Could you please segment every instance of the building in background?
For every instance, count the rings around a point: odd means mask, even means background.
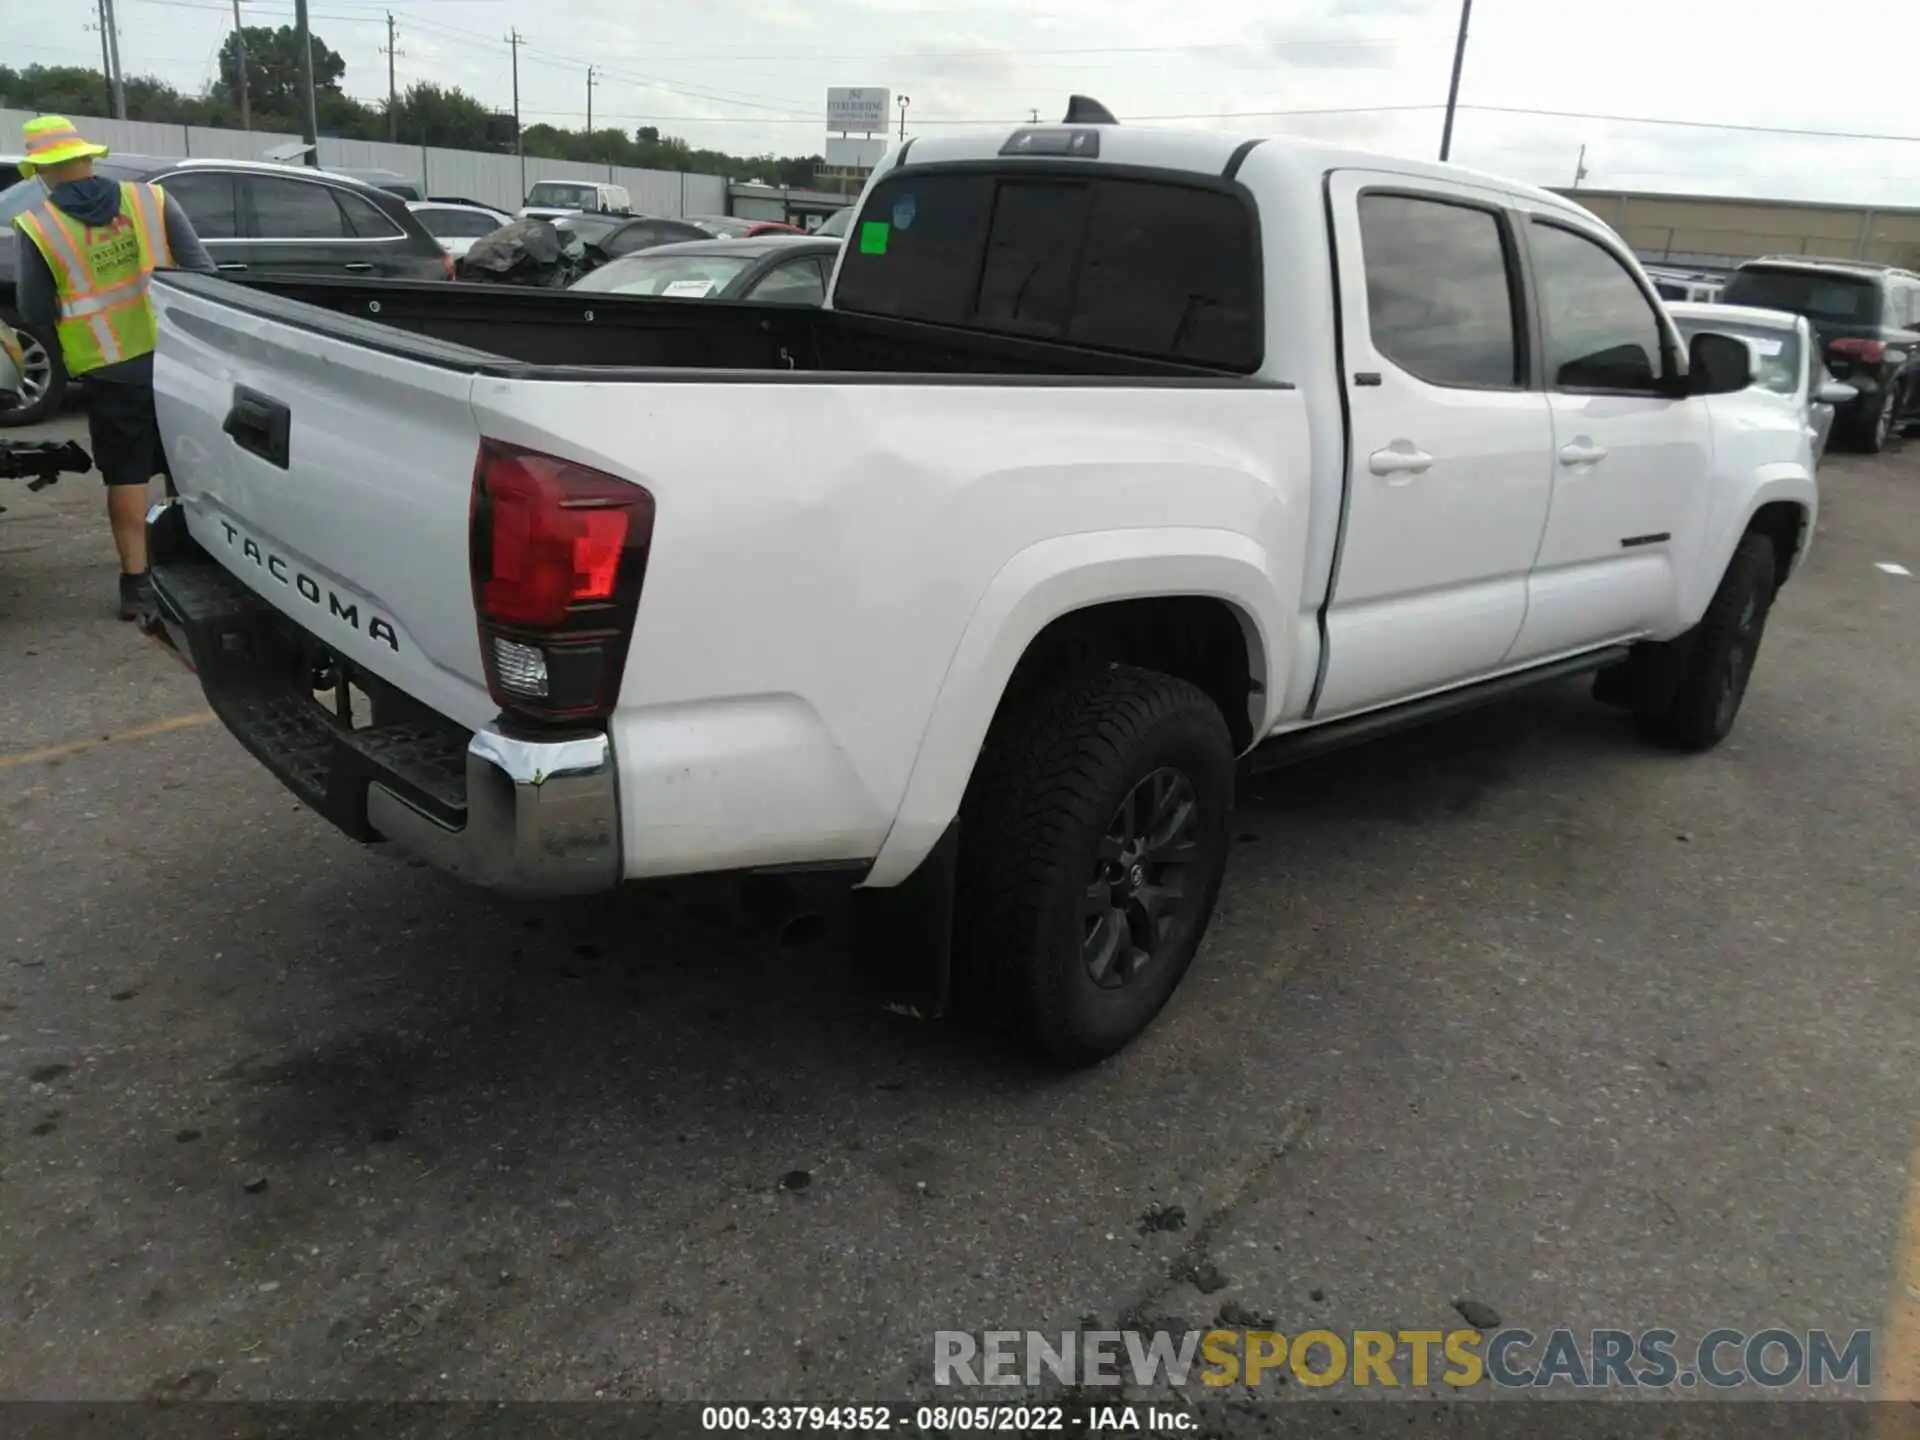
[[[1725,270],[1762,255],[1790,254],[1855,259],[1920,269],[1920,208],[1845,205],[1582,189],[1556,191],[1582,205],[1621,234],[1645,263],[1669,264],[1692,269]]]

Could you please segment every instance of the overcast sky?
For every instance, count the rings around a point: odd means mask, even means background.
[[[824,92],[829,85],[879,85],[910,97],[907,131],[1058,117],[1069,92],[1092,93],[1125,121],[1161,120],[1255,133],[1300,132],[1405,154],[1436,154],[1460,0],[749,0],[311,0],[314,31],[347,60],[346,88],[367,99],[386,92],[385,12],[400,20],[398,80],[454,84],[505,110],[510,107],[509,26],[521,31],[521,104],[526,123],[582,124],[589,58],[601,68],[595,120],[660,126],[695,143],[742,152],[818,153],[824,142]],[[1920,10],[1896,0],[1823,0],[1815,5],[1738,0],[1475,0],[1453,159],[1545,184],[1570,184],[1583,142],[1589,187],[1920,205],[1920,141],[1822,138],[1584,117],[1633,117],[1920,137]],[[123,70],[200,89],[232,17],[223,0],[117,0]],[[7,0],[0,8],[0,57],[9,63],[99,63],[93,0]],[[248,24],[288,23],[293,0],[241,0]],[[1582,116],[1505,113],[1493,106]]]

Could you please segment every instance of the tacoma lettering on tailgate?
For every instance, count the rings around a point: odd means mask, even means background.
[[[290,563],[283,557],[266,550],[253,538],[241,535],[236,526],[222,519],[221,524],[230,547],[284,585],[290,586],[311,604],[326,611],[331,618],[342,620],[357,632],[363,630],[359,602],[342,599],[338,593]],[[391,622],[380,616],[368,614],[363,631],[369,638],[383,642],[398,653],[397,632]]]

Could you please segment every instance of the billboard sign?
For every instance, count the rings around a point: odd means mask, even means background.
[[[889,126],[888,112],[891,97],[888,89],[869,87],[833,87],[828,90],[826,131],[841,134],[868,134],[883,133]]]
[[[889,143],[885,135],[850,137],[829,135],[826,141],[824,159],[827,166],[852,171],[868,171],[874,168],[883,156]]]

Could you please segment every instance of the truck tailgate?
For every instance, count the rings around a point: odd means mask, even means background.
[[[468,540],[469,500],[480,436],[469,399],[474,371],[404,357],[335,333],[319,333],[253,305],[236,309],[206,292],[161,284],[155,290],[161,330],[154,371],[157,411],[189,531],[207,552],[333,651],[471,729],[492,718],[472,606]],[[357,325],[372,338],[378,327]]]

